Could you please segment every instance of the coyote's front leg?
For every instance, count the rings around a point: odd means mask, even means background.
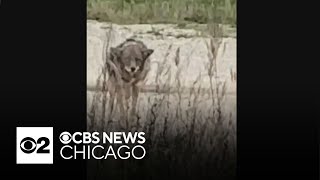
[[[127,126],[127,114],[124,107],[125,103],[124,100],[125,102],[125,90],[122,88],[118,88],[117,97],[117,102],[119,109],[120,116],[119,123],[122,128],[126,128]]]
[[[139,92],[139,87],[138,87],[134,85],[132,88],[132,108],[130,114],[131,117],[135,117],[136,115],[136,109],[137,103]]]

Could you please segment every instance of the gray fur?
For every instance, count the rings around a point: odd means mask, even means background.
[[[132,39],[128,39],[116,47],[110,48],[110,59],[108,64],[107,62],[107,67],[109,75],[108,89],[110,93],[110,99],[109,103],[110,111],[110,115],[113,113],[115,96],[117,99],[117,103],[120,110],[121,119],[120,122],[125,120],[126,124],[121,123],[122,128],[124,126],[128,127],[130,123],[127,119],[126,112],[129,108],[128,103],[128,99],[132,96],[132,102],[130,116],[131,118],[135,116],[136,112],[136,106],[139,93],[139,83],[144,81],[150,69],[150,61],[149,56],[155,51],[152,49],[148,49],[143,42]]]

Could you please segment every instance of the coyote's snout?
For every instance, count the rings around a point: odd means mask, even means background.
[[[107,67],[109,75],[108,90],[109,88],[110,96],[109,106],[110,108],[110,115],[113,113],[115,96],[117,99],[117,103],[120,110],[121,119],[120,121],[126,120],[126,125],[128,126],[127,116],[124,116],[129,106],[127,103],[129,98],[132,97],[132,103],[130,115],[131,117],[135,115],[137,101],[139,92],[139,88],[138,83],[145,80],[146,76],[150,69],[150,61],[149,56],[155,51],[152,49],[148,49],[143,42],[132,39],[128,39],[118,46],[110,48],[109,58],[107,61]],[[124,104],[126,107],[125,109]]]

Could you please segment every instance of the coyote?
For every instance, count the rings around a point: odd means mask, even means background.
[[[120,125],[124,126],[123,122],[125,119],[125,126],[128,127],[129,125],[126,114],[126,110],[129,110],[128,98],[132,97],[132,102],[130,116],[131,117],[135,116],[136,112],[136,106],[139,93],[139,86],[145,79],[150,69],[150,61],[149,56],[155,51],[152,49],[148,49],[144,43],[140,41],[132,39],[128,39],[116,47],[111,47],[107,62],[107,69],[109,76],[109,81],[107,84],[110,95],[109,105],[110,109],[110,116],[113,112],[114,108],[114,104],[115,96],[117,99],[117,104],[119,108],[120,112]],[[124,104],[126,107],[125,109]]]

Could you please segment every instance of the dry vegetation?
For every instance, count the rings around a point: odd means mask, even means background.
[[[121,24],[131,24],[154,23],[174,23],[183,25],[183,24],[191,22],[200,23],[207,23],[212,22],[216,23],[229,24],[236,26],[236,0],[87,0],[87,18],[102,21],[106,21]]]
[[[189,178],[197,174],[198,179],[216,178],[223,179],[234,179],[236,170],[236,124],[232,118],[233,114],[226,114],[222,107],[223,102],[226,97],[226,83],[218,81],[217,74],[217,54],[223,36],[221,28],[217,23],[236,24],[236,0],[231,0],[97,0],[87,0],[87,18],[123,24],[150,23],[177,23],[179,27],[190,22],[203,23],[207,24],[212,35],[207,44],[208,50],[207,75],[210,79],[210,89],[202,88],[200,75],[191,87],[185,87],[180,76],[182,69],[178,69],[177,74],[170,74],[169,67],[165,66],[171,46],[156,70],[157,77],[161,78],[153,92],[141,92],[138,101],[137,116],[128,118],[133,124],[127,131],[145,131],[147,140],[145,147],[148,153],[144,160],[93,161],[88,163],[88,175],[89,179],[102,178],[116,178],[127,179],[131,178],[148,179],[167,179],[171,177],[185,177]],[[119,120],[119,112],[110,117],[108,103],[109,96],[107,87],[108,77],[105,66],[102,73],[97,80],[96,89],[102,87],[102,91],[95,91],[93,95],[93,101],[89,102],[91,110],[88,114],[88,131],[119,131],[117,124]],[[178,68],[179,63],[187,63],[187,60],[181,60],[179,54],[180,48],[176,48],[174,61]],[[236,72],[230,71],[232,80],[236,82]],[[109,40],[106,40],[104,50],[109,50]],[[175,86],[169,86],[170,78],[175,80]],[[108,60],[108,52],[104,52],[104,59]]]
[[[186,88],[180,80],[180,76],[181,68],[175,75],[167,74],[167,83],[173,77],[176,83],[174,87],[170,86],[165,82],[159,83],[156,87],[163,91],[152,93],[140,93],[139,101],[144,104],[142,109],[138,109],[138,116],[133,118],[131,116],[128,120],[132,121],[133,125],[128,131],[145,131],[147,142],[144,146],[147,148],[147,158],[139,161],[111,161],[113,160],[89,163],[89,173],[95,177],[121,177],[125,179],[135,177],[145,177],[151,179],[155,177],[169,178],[173,176],[188,177],[195,174],[199,174],[199,178],[207,178],[208,176],[216,178],[231,178],[235,176],[236,158],[236,126],[231,117],[232,114],[224,114],[222,107],[222,102],[226,95],[226,84],[218,81],[217,76],[217,65],[216,60],[218,47],[220,49],[221,39],[219,25],[212,29],[216,37],[211,37],[206,47],[210,50],[208,56],[209,61],[207,67],[208,75],[210,79],[210,89],[205,91],[201,87],[200,77],[193,83],[193,87]],[[106,84],[108,80],[107,72],[104,70],[97,81],[97,87],[102,87],[102,91],[96,91],[92,102],[87,102],[91,104],[91,110],[88,114],[88,119],[89,131],[103,131],[108,132],[118,130],[117,121],[119,121],[119,117],[116,112],[112,118],[108,113],[108,102],[109,96]],[[159,65],[156,73],[160,76],[168,72],[164,65],[167,60],[168,54],[163,61],[163,66]],[[179,47],[175,53],[175,62],[180,64]],[[104,50],[109,50],[109,44],[107,39]],[[175,89],[174,93],[170,89]],[[112,168],[112,172],[107,170]],[[109,53],[104,52],[105,55]]]

